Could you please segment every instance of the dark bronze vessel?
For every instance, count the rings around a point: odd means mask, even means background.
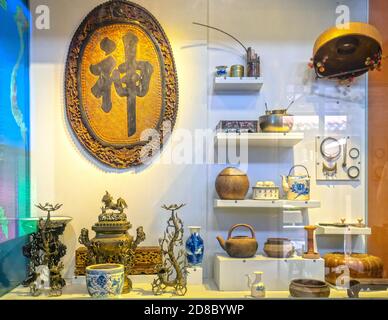
[[[96,232],[96,237],[90,240],[87,229],[82,229],[81,234],[78,241],[87,248],[87,265],[111,263],[123,264],[125,267],[125,279],[123,293],[128,293],[132,288],[132,283],[129,276],[134,263],[135,251],[138,245],[145,240],[145,234],[142,227],[138,227],[136,239],[127,232],[132,226],[123,210],[128,207],[123,199],[118,199],[117,203],[113,203],[113,199],[107,191],[102,200],[104,206],[100,215],[99,220],[91,229]]]

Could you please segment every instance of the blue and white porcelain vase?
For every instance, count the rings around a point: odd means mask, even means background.
[[[92,297],[99,298],[112,297],[121,295],[123,289],[124,283],[124,265],[118,264],[101,264],[97,265],[91,265],[86,268],[86,280],[87,288],[89,293]]]
[[[195,226],[191,226],[187,227],[189,228],[191,234],[189,238],[187,239],[186,244],[186,249],[187,259],[190,266],[197,266],[201,265],[203,259],[204,251],[204,242],[200,235],[200,233],[201,227]]]

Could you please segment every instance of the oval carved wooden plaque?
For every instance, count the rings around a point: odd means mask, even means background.
[[[142,156],[145,150],[158,150],[175,124],[178,108],[178,84],[175,64],[171,47],[167,37],[159,23],[148,11],[136,4],[123,0],[115,0],[104,3],[92,10],[79,27],[71,42],[67,59],[65,78],[66,115],[71,128],[83,148],[100,162],[113,168],[123,169],[142,164]],[[149,138],[149,129],[155,130],[159,135],[157,140]],[[172,128],[167,132],[163,132],[163,128]]]

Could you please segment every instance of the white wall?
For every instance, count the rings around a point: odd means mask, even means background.
[[[158,245],[158,238],[163,234],[168,216],[161,208],[162,204],[181,203],[188,203],[181,213],[186,225],[204,225],[206,214],[206,198],[203,190],[206,190],[206,170],[205,166],[165,165],[152,165],[138,172],[110,173],[102,170],[88,160],[75,144],[69,133],[65,119],[64,92],[64,70],[68,47],[74,32],[83,19],[94,7],[103,2],[98,0],[34,0],[30,3],[33,11],[37,5],[47,4],[51,10],[51,29],[46,31],[33,30],[31,48],[31,109],[32,197],[32,202],[59,202],[64,204],[61,214],[74,217],[65,234],[65,242],[68,247],[68,253],[65,259],[66,275],[72,276],[74,264],[74,251],[78,246],[78,238],[81,228],[86,227],[90,229],[100,215],[101,199],[107,189],[115,197],[124,197],[129,207],[127,211],[129,219],[133,225],[132,234],[140,224],[144,227],[147,237],[143,245]],[[176,128],[192,129],[206,127],[207,103],[207,66],[206,43],[206,31],[196,28],[189,23],[192,20],[202,20],[206,15],[207,8],[206,1],[156,0],[137,1],[154,14],[163,27],[171,42],[178,70],[180,94],[180,105]],[[169,155],[167,149],[163,156]]]
[[[326,28],[334,24],[336,0],[305,0],[139,0],[135,1],[148,9],[159,21],[167,33],[173,48],[179,76],[180,100],[177,129],[214,128],[219,120],[236,119],[257,119],[264,111],[264,101],[268,101],[269,106],[286,105],[288,94],[296,88],[305,94],[291,110],[296,115],[320,116],[321,122],[325,114],[349,116],[346,134],[358,134],[365,138],[366,78],[360,79],[347,96],[336,90],[335,83],[314,82],[306,71],[306,66],[312,54],[312,47],[316,37]],[[33,30],[31,45],[31,129],[32,167],[32,202],[64,202],[62,214],[74,217],[64,236],[69,251],[65,261],[67,276],[71,276],[74,265],[74,251],[78,246],[77,239],[82,227],[92,227],[100,211],[100,200],[106,189],[116,197],[123,197],[129,205],[128,216],[134,227],[142,224],[148,237],[144,245],[156,245],[164,229],[167,216],[159,207],[164,204],[183,202],[189,204],[180,212],[186,225],[203,225],[207,251],[206,273],[210,276],[212,255],[220,250],[215,239],[216,234],[225,235],[228,228],[235,223],[250,223],[256,228],[261,247],[268,236],[288,236],[293,239],[304,239],[303,231],[282,231],[282,215],[275,211],[257,213],[251,210],[235,212],[212,209],[215,177],[224,166],[154,164],[142,170],[121,173],[107,172],[92,163],[76,145],[69,133],[65,118],[64,93],[64,67],[68,48],[72,35],[86,14],[103,1],[95,0],[31,0],[32,12],[37,5],[46,4],[51,8],[51,30]],[[192,21],[206,22],[232,33],[248,45],[258,50],[262,60],[262,72],[266,83],[258,95],[222,95],[213,93],[212,84],[214,66],[222,64],[230,65],[242,62],[242,51],[234,42],[222,35],[191,24]],[[293,150],[251,151],[248,172],[252,184],[257,180],[279,180],[279,174],[286,174],[293,162],[307,165],[314,178],[314,137],[324,133],[323,128],[306,132],[306,140]],[[310,211],[311,222],[330,221],[346,216],[350,219],[365,215],[365,175],[359,187],[353,184],[330,186],[313,184],[312,197],[322,201],[322,208]],[[353,20],[366,20],[366,0],[344,1],[350,5]],[[319,244],[325,249],[340,249],[341,241],[326,239]],[[173,146],[179,142],[172,139],[168,145]],[[162,159],[169,155],[167,149],[162,155]]]

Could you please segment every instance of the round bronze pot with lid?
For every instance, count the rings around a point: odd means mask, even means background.
[[[264,251],[268,257],[277,258],[287,258],[292,257],[295,251],[292,243],[289,239],[283,238],[269,238],[265,244],[264,247]]]
[[[246,174],[237,168],[229,167],[222,171],[217,177],[215,187],[220,199],[225,200],[244,200],[247,193],[249,189],[249,184],[250,186],[249,180]]]
[[[241,78],[245,76],[244,75],[245,69],[243,65],[232,65],[230,69],[230,76],[233,77],[237,77]]]

